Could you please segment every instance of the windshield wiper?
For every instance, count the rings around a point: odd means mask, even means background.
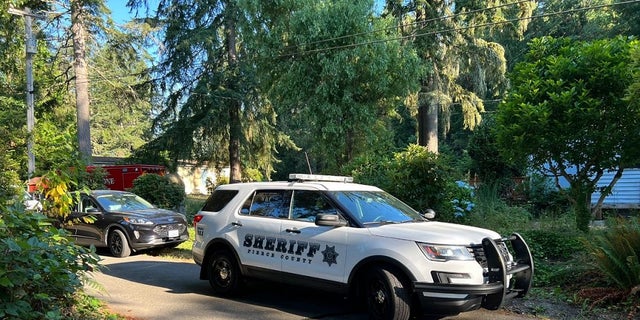
[[[378,225],[396,224],[401,222],[385,220],[379,220],[381,221],[376,221],[366,222],[362,223],[365,225],[380,224]]]

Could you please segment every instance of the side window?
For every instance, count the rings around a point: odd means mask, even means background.
[[[254,192],[253,196],[248,198],[242,207],[241,214],[245,214],[253,216],[259,216],[279,218],[287,218],[289,214],[290,192],[281,190],[259,190]]]
[[[337,210],[332,206],[327,198],[321,192],[313,191],[298,190],[294,192],[292,211],[292,219],[314,222],[317,214],[337,214]]]
[[[208,198],[205,204],[202,209],[202,211],[217,212],[221,211],[235,196],[239,192],[236,190],[215,190]]]
[[[99,208],[97,206],[91,199],[83,197],[82,199],[81,210],[81,211],[86,213],[89,212],[89,209],[95,209]]]

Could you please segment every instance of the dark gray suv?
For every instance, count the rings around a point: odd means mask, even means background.
[[[77,244],[85,246],[107,247],[112,255],[116,257],[125,257],[130,255],[132,251],[166,247],[175,247],[189,238],[185,216],[176,212],[155,207],[141,197],[129,192],[110,190],[95,190],[87,194],[83,193],[75,204],[72,213],[64,226],[70,233]]]

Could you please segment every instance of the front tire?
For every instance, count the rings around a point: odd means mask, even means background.
[[[398,276],[392,271],[383,267],[376,267],[369,271],[365,279],[364,290],[367,308],[371,319],[380,320],[406,320],[410,318],[411,309],[410,302],[410,294]]]
[[[111,254],[115,257],[126,257],[131,254],[131,250],[129,246],[128,241],[125,235],[122,231],[117,229],[113,229],[109,234],[108,239],[108,247]]]
[[[239,293],[241,285],[242,278],[237,261],[233,255],[227,250],[219,250],[214,252],[213,251],[208,271],[209,271],[209,282],[215,293],[227,296]]]

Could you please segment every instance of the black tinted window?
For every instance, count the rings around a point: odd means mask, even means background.
[[[243,207],[242,214],[248,214],[254,216],[260,216],[282,218],[288,218],[290,193],[291,192],[278,190],[269,190],[267,191],[256,191],[251,198],[247,199]]]
[[[207,200],[202,210],[203,211],[217,212],[223,209],[235,196],[239,192],[236,190],[215,190]]]
[[[79,208],[79,211],[87,213],[90,212],[91,209],[98,209],[97,203],[96,205],[95,202],[89,198],[83,197],[81,203],[81,208]]]
[[[331,205],[326,197],[319,192],[313,191],[295,191],[293,196],[292,219],[309,221],[314,222],[317,214],[337,214],[337,210]]]

